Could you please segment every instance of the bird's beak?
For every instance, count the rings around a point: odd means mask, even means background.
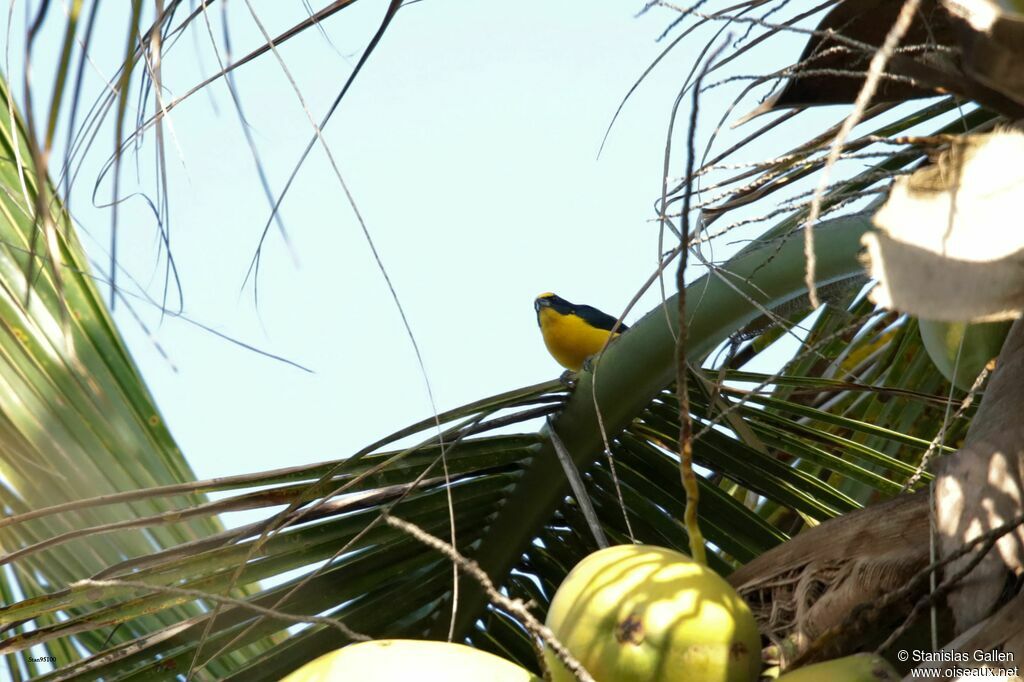
[[[551,302],[546,299],[540,298],[537,298],[534,305],[536,313],[540,311],[542,307],[549,307]]]

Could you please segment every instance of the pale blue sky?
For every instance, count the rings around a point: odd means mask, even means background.
[[[567,0],[420,0],[402,10],[325,133],[409,318],[440,410],[561,374],[542,344],[531,301],[546,290],[617,315],[657,265],[658,243],[653,204],[661,192],[665,137],[672,103],[712,32],[699,30],[661,63],[625,108],[599,161],[595,158],[606,128],[623,95],[665,46],[655,40],[677,14],[661,8],[638,18],[643,2]],[[250,352],[137,300],[138,311],[174,364],[168,362],[122,304],[114,316],[160,409],[199,479],[345,457],[371,441],[430,415],[432,409],[412,347],[357,221],[320,147],[309,157],[282,209],[299,263],[295,264],[275,230],[263,254],[258,309],[250,287],[239,290],[269,211],[226,87],[220,81],[174,109],[166,126],[172,247],[183,283],[185,315],[222,333],[313,369],[312,374]],[[361,1],[279,50],[315,119],[319,120],[347,77],[385,9],[386,0]],[[274,191],[279,192],[313,130],[276,57],[265,55],[235,72],[246,115]],[[119,264],[159,300],[163,278],[154,216],[144,201],[134,197],[121,208]],[[108,259],[110,211],[91,206],[95,176],[111,150],[112,130],[102,130],[74,187],[71,206],[90,256],[105,267]],[[164,97],[172,100],[218,69],[202,20],[169,50],[163,61]],[[227,4],[236,57],[264,42],[249,11],[250,2],[272,36],[300,20],[307,12],[297,0],[235,0]],[[88,106],[123,58],[127,2],[105,3],[84,88]],[[785,153],[825,123],[840,120],[846,107],[806,114],[742,151],[734,161],[752,161]],[[728,68],[728,74],[768,74],[798,58],[805,37],[777,36]],[[64,27],[53,2],[50,17],[33,53],[34,95],[45,102]],[[156,193],[152,130],[124,166],[122,193]],[[744,82],[704,95],[699,138],[703,143]],[[19,84],[25,19],[39,3],[21,0],[14,15],[7,71]],[[671,177],[683,176],[689,96],[680,111]],[[715,149],[722,150],[761,121],[737,131],[723,130]],[[626,320],[632,322],[659,301],[655,287]],[[211,7],[212,30],[222,50],[220,0]],[[740,103],[730,120],[755,107],[766,88]],[[722,242],[712,254],[719,261],[738,246]],[[770,365],[786,356],[780,351],[762,359]],[[98,193],[104,201],[110,196],[109,177]],[[6,12],[0,16],[0,35],[8,35]],[[138,291],[123,275],[119,282],[130,294]]]
[[[325,132],[416,334],[440,410],[515,387],[556,377],[561,371],[542,346],[532,307],[533,296],[548,289],[617,314],[655,267],[658,241],[652,203],[660,193],[665,132],[675,95],[709,33],[700,33],[666,59],[627,105],[600,160],[595,159],[601,139],[622,96],[664,46],[655,40],[675,14],[661,9],[636,19],[639,2],[527,1],[514,3],[426,0],[404,8]],[[217,83],[172,111],[168,133],[172,246],[184,286],[185,314],[226,334],[309,367],[312,375],[255,354],[141,304],[139,309],[178,369],[174,371],[122,306],[115,316],[176,439],[201,478],[343,457],[374,439],[430,414],[431,407],[412,348],[361,231],[321,149],[314,151],[282,209],[299,261],[296,267],[275,231],[264,252],[258,310],[241,284],[269,211],[225,86]],[[315,118],[319,119],[348,75],[387,3],[363,0],[323,24],[326,37],[313,30],[279,50]],[[276,58],[268,54],[236,73],[247,116],[274,190],[279,191],[312,130]],[[153,216],[138,198],[121,210],[120,263],[159,298],[162,280]],[[201,21],[164,58],[165,97],[173,99],[217,66]],[[102,135],[78,183],[72,208],[88,233],[83,238],[93,257],[105,263],[110,213],[89,206],[95,168],[110,153]],[[106,35],[94,45],[96,69],[110,76],[122,52],[123,20],[108,5]],[[235,56],[262,42],[245,2],[229,4]],[[252,2],[271,35],[305,15],[301,3]],[[760,74],[796,58],[803,41],[784,39],[746,61]],[[134,161],[125,166],[125,190],[154,191],[151,145]],[[742,158],[787,151],[807,128],[792,128]],[[724,87],[704,98],[703,138],[729,101]],[[53,22],[39,45],[57,49],[60,26]],[[672,176],[684,173],[681,136]],[[641,314],[657,302],[655,290],[636,309]],[[102,86],[96,72],[89,72],[88,93]],[[37,66],[52,58],[41,46],[34,57]],[[219,10],[211,13],[220,42]],[[685,133],[686,106],[678,128]],[[749,98],[740,113],[758,102]]]

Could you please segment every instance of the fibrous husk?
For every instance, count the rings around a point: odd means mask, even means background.
[[[983,401],[960,450],[941,461],[935,484],[936,520],[941,554],[947,555],[984,533],[1011,520],[1024,510],[1024,358],[1024,321],[1018,320],[1011,329],[999,357]],[[1018,527],[1016,531],[1004,535],[984,559],[947,598],[955,619],[957,631],[962,632],[987,616],[999,598],[1009,575],[1024,572],[1024,532]],[[945,568],[945,575],[953,575],[971,560],[970,555],[953,562]]]
[[[894,183],[889,199],[873,218],[877,229],[862,238],[867,249],[869,274],[879,282],[870,298],[881,306],[933,320],[954,321],[993,321],[1017,318],[1024,309],[1024,167],[1024,134],[1013,129],[986,134],[965,136],[957,140],[930,165]]]
[[[849,653],[877,634],[877,621],[871,621],[869,628],[859,631],[843,627],[853,611],[862,606],[876,603],[880,598],[904,585],[928,563],[928,496],[918,493],[902,496],[825,522],[762,554],[730,575],[728,579],[750,605],[762,632],[777,643],[785,641],[783,658],[792,659],[801,655],[810,644],[829,631],[841,631],[841,637],[822,652],[824,656]],[[906,602],[893,606],[899,612],[887,615],[897,618],[908,610]]]
[[[836,635],[822,653],[840,655],[859,649],[872,633],[847,628],[852,613],[875,603],[919,574],[929,563],[929,496],[924,490],[841,516],[804,532],[737,569],[728,579],[751,606],[763,633],[790,646],[789,657],[799,656],[824,633]],[[941,460],[934,493],[940,558],[960,549],[964,543],[1021,513],[1024,471],[1024,322],[1017,320],[1010,331],[985,395],[962,450]],[[975,571],[946,597],[959,633],[986,619],[998,607],[1009,577],[1024,567],[1024,535],[1018,530],[1005,536]],[[1024,621],[1006,606],[995,617],[999,624],[1013,621],[1014,630],[988,628],[985,641],[995,641],[1006,631],[1005,645],[1024,656]],[[905,601],[893,604],[889,619],[907,614],[910,603],[925,595],[926,588],[918,594],[907,594]],[[945,566],[941,578],[956,574],[970,559],[969,555]]]
[[[945,0],[945,4],[952,15],[963,19],[963,25],[959,38],[962,54],[963,68],[970,77],[1020,104],[1024,104],[1024,70],[1020,67],[1024,56],[1024,4],[1018,0]]]

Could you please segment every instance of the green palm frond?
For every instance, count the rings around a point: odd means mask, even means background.
[[[110,318],[93,281],[91,269],[66,215],[56,203],[49,208],[56,265],[33,251],[40,191],[24,126],[17,116],[12,120],[8,114],[9,92],[0,80],[0,99],[5,113],[0,119],[0,310],[3,329],[0,339],[0,430],[4,451],[0,481],[5,516],[15,515],[82,498],[193,480],[193,473],[174,442]],[[46,554],[28,554],[9,564],[15,570],[4,579],[4,603],[37,598],[80,577],[95,574],[129,556],[142,556],[184,543],[199,541],[224,530],[213,515],[111,535],[99,535],[86,542],[73,540],[53,546]],[[40,517],[0,530],[5,555],[75,532],[76,527],[117,524],[126,518],[159,515],[172,509],[165,500],[150,498],[131,501],[123,513],[96,507],[61,516]],[[145,613],[112,635],[112,641],[122,641],[202,613],[200,606],[189,602],[165,611]],[[79,650],[65,642],[46,648],[49,654],[70,662],[80,657]],[[79,640],[88,648],[100,648],[111,632],[88,631]],[[202,505],[207,499],[197,492],[182,497],[186,505]],[[35,627],[53,626],[58,618],[52,613],[39,616]],[[26,656],[18,656],[30,671],[36,668]],[[64,617],[80,613],[79,608],[69,606]],[[30,286],[25,276],[33,272]]]
[[[199,680],[274,680],[322,653],[360,637],[454,637],[537,669],[532,635],[441,555],[383,521],[388,514],[408,520],[472,557],[509,596],[529,603],[542,615],[566,572],[598,546],[553,448],[552,427],[573,457],[603,531],[612,542],[642,542],[687,549],[677,442],[680,431],[675,369],[676,297],[654,308],[602,354],[571,390],[557,380],[504,393],[422,420],[343,459],[306,466],[196,482],[163,424],[96,291],[79,244],[37,160],[40,137],[0,123],[0,321],[0,419],[3,564],[13,569],[0,580],[0,650],[14,679],[23,668],[41,679],[151,679],[190,672]],[[800,64],[742,89],[730,113],[761,85],[788,81],[759,112],[776,117],[715,155],[708,144],[702,169],[665,187],[664,224],[670,225],[688,192],[700,211],[700,242],[737,235],[752,242],[724,262],[709,262],[687,289],[688,382],[701,496],[700,519],[713,569],[726,575],[807,528],[902,492],[918,475],[925,452],[955,449],[973,415],[973,407],[950,421],[951,407],[965,398],[931,364],[912,318],[877,310],[869,301],[858,250],[876,198],[894,177],[925,163],[944,136],[989,128],[1000,120],[1002,101],[975,83],[963,92],[927,80],[928,68],[912,51],[895,61],[894,72],[922,82],[884,90],[886,102],[871,106],[842,151],[864,168],[840,173],[820,198],[825,220],[814,226],[817,286],[826,306],[812,311],[804,277],[804,224],[810,212],[809,182],[821,173],[838,127],[811,104],[849,101],[850,79],[810,72],[825,43],[811,35]],[[817,16],[829,26],[850,4],[823,15],[834,2],[788,17],[772,16],[787,4],[755,1],[693,17],[696,24],[732,21],[745,28],[734,53],[707,71],[718,75],[758,44]],[[814,117],[804,140],[790,140],[767,161],[732,167],[740,152],[762,148],[779,127]],[[58,247],[41,260],[34,248],[41,177]],[[106,99],[123,125],[125,95],[143,51],[131,40],[119,91]],[[148,33],[133,12],[134,35],[178,36],[170,21],[182,3],[173,1]],[[217,521],[220,512],[260,509],[262,520],[227,530]],[[866,50],[851,47],[837,68],[863,72]],[[39,646],[56,659],[58,670],[42,674],[30,659]],[[820,101],[806,101],[814,92],[793,85],[805,77],[827,89]],[[948,36],[940,31],[928,49],[942,54]],[[984,108],[947,94],[983,96]],[[752,233],[749,226],[770,221],[772,228]],[[750,368],[762,363],[779,369],[774,374]]]
[[[103,580],[131,579],[132,589],[79,583],[43,599],[11,605],[0,612],[5,624],[79,608],[82,615],[4,641],[4,653],[100,630],[187,602],[185,595],[159,592],[163,586],[225,595],[230,585],[252,589],[251,603],[297,615],[329,614],[353,630],[371,636],[414,636],[449,627],[452,574],[449,562],[379,521],[386,510],[443,538],[450,536],[448,494],[452,496],[456,546],[482,563],[509,563],[509,592],[544,606],[569,567],[596,547],[543,433],[485,434],[558,411],[561,437],[575,448],[582,437],[595,439],[594,459],[580,459],[591,499],[609,536],[616,542],[635,540],[683,548],[687,540],[678,509],[682,491],[675,452],[678,410],[672,392],[657,388],[647,399],[623,392],[672,380],[651,352],[658,344],[670,354],[672,337],[660,307],[613,346],[598,365],[598,400],[613,443],[614,473],[601,455],[600,437],[589,424],[578,432],[569,420],[595,419],[586,375],[566,402],[565,388],[556,382],[514,391],[441,415],[444,463],[433,420],[427,419],[375,445],[420,435],[420,445],[386,452],[371,452],[337,462],[250,476],[247,484],[261,489],[246,493],[246,476],[197,484],[195,490],[237,492],[203,512],[212,514],[226,506],[267,508],[288,504],[296,508],[287,517],[220,534],[188,546],[119,562],[97,577]],[[798,402],[723,391],[716,397],[694,393],[693,410],[699,425],[721,421],[726,427],[706,429],[695,444],[698,463],[715,474],[701,484],[705,492],[701,512],[715,567],[724,573],[788,538],[801,517],[820,521],[854,508],[875,492],[891,492],[910,474],[907,464],[862,444],[859,451],[873,470],[847,463],[828,450],[839,441],[886,433],[884,428],[835,417]],[[296,640],[243,665],[234,654],[272,634],[283,637],[290,623],[227,604],[206,639],[204,615],[183,621],[165,637],[152,634],[118,643],[62,672],[83,678],[188,669],[199,648],[202,676],[261,679],[345,642],[345,635],[317,623],[290,636]],[[732,273],[758,269],[748,288],[763,304],[736,293],[732,283],[711,275],[692,284],[724,319],[693,319],[694,353],[706,354],[763,309],[799,294],[803,274],[786,263],[800,255],[798,242],[751,248],[726,266]],[[843,277],[857,271],[856,244],[867,222],[857,217],[840,219],[821,233],[832,255],[822,259],[821,277]],[[530,651],[522,629],[499,612],[485,616],[493,629],[467,623],[472,641],[520,659]],[[793,406],[825,425],[796,432],[780,428],[772,412]],[[736,414],[757,438],[753,446],[730,431],[721,411]],[[858,394],[856,380],[814,383],[819,394],[838,387]],[[648,367],[638,367],[629,345],[644,343]],[[922,450],[928,442],[905,435],[898,445]],[[298,571],[304,574],[270,587],[258,583]],[[158,499],[178,500],[176,489],[148,491]],[[500,526],[516,524],[523,541],[513,542]],[[461,585],[460,614],[474,596],[466,584]],[[771,437],[781,439],[791,454],[781,460]],[[894,401],[927,402],[927,396],[897,394]],[[637,415],[617,404],[626,400],[643,404]],[[150,520],[161,527],[181,520],[168,515]],[[105,529],[95,524],[85,530],[86,539]],[[60,518],[78,512],[56,509],[49,515]],[[798,378],[774,389],[791,392]],[[43,556],[57,548],[45,547],[29,556]],[[839,486],[852,482],[857,489],[845,493]],[[105,507],[127,504],[108,497]],[[767,253],[773,254],[773,264],[761,267]],[[640,382],[644,371],[661,375]],[[625,418],[625,431],[612,421]],[[762,397],[775,403],[758,406]]]

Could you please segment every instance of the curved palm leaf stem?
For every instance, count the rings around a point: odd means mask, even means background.
[[[601,366],[601,381],[595,386],[591,372],[582,372],[575,392],[554,424],[578,468],[585,470],[603,450],[594,402],[598,405],[609,435],[615,437],[675,378],[674,332],[678,325],[676,301],[669,298],[665,305],[656,307],[606,350]],[[699,303],[687,309],[689,336],[687,358],[693,362],[705,357],[736,330],[760,315],[763,308],[776,306],[804,292],[802,242],[789,239],[781,245],[758,243],[743,250],[727,264],[735,279],[728,284],[708,273],[687,286]],[[494,581],[501,584],[523,551],[563,499],[568,487],[552,445],[548,439],[499,513],[480,546],[476,560]],[[847,216],[819,225],[818,258],[818,285],[826,284],[862,271],[858,259],[861,235],[870,227],[868,216]],[[486,597],[473,580],[463,582],[455,633],[456,639],[466,635],[486,604]],[[767,240],[778,236],[775,230],[764,236]],[[756,278],[748,280],[755,270]]]

